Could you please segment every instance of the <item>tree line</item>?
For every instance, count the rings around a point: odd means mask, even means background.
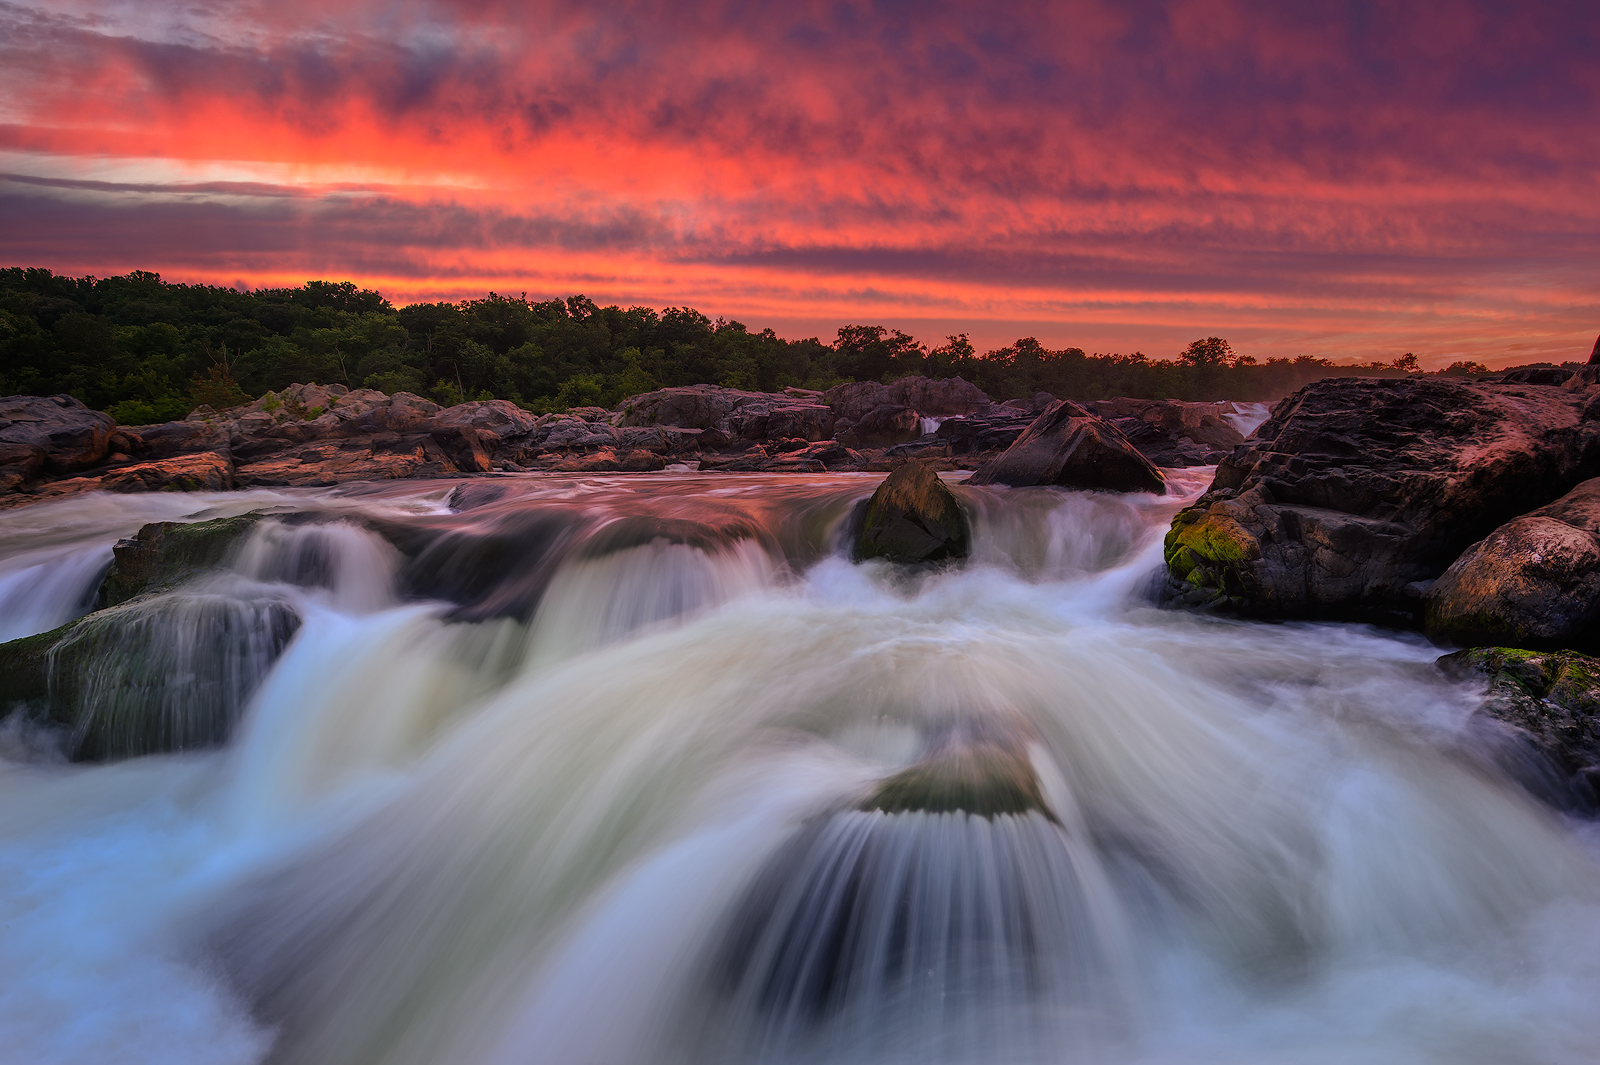
[[[933,347],[882,326],[846,325],[833,340],[788,340],[689,308],[601,307],[582,295],[543,301],[491,293],[479,299],[394,306],[380,294],[348,282],[313,281],[299,287],[242,291],[224,287],[167,283],[150,271],[105,278],[63,276],[38,268],[0,268],[0,394],[69,394],[129,425],[181,418],[202,402],[221,409],[301,381],[413,392],[447,405],[467,399],[501,398],[540,412],[594,405],[611,407],[623,397],[668,386],[708,383],[770,392],[793,386],[822,390],[845,381],[885,381],[911,374],[967,378],[998,401],[1043,393],[1083,400],[1112,397],[1271,400],[1322,377],[1345,375],[1401,376],[1418,370],[1410,353],[1385,364],[1343,365],[1308,356],[1257,361],[1214,337],[1197,340],[1172,359],[1048,349],[1031,337],[980,355],[964,333]],[[1458,363],[1445,373],[1484,372],[1476,363]]]

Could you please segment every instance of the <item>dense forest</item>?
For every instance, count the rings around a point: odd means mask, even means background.
[[[687,308],[601,307],[581,295],[543,302],[494,294],[470,301],[393,306],[379,294],[347,282],[312,281],[298,288],[254,290],[168,283],[144,270],[109,278],[59,276],[40,268],[0,268],[0,394],[71,394],[129,425],[181,418],[198,404],[232,405],[299,381],[422,393],[446,405],[467,398],[504,398],[536,411],[614,404],[623,397],[665,386],[707,383],[770,391],[790,386],[823,389],[844,381],[889,380],[910,374],[965,377],[999,400],[1044,392],[1071,398],[1273,399],[1318,378],[1349,374],[1397,376],[1417,370],[1414,355],[1355,367],[1309,357],[1257,361],[1214,337],[1198,340],[1171,359],[1047,349],[1031,337],[980,355],[963,334],[931,349],[898,330],[856,325],[842,327],[833,341],[786,339]],[[1481,372],[1483,367],[1462,362],[1446,373]]]

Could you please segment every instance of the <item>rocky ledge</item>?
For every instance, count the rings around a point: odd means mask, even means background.
[[[1048,395],[997,404],[966,380],[908,377],[889,384],[851,383],[823,392],[794,389],[769,394],[707,385],[664,389],[626,399],[614,410],[590,407],[537,416],[504,399],[469,402],[445,408],[413,394],[299,384],[228,411],[201,407],[181,421],[124,428],[70,396],[0,398],[0,507],[90,491],[220,490],[251,486],[325,486],[349,481],[469,475],[497,470],[583,473],[646,472],[674,466],[732,472],[886,471],[913,457],[940,470],[974,469],[1003,455],[1056,401]],[[1227,422],[1234,405],[1112,399],[1073,410],[1142,464],[1193,465],[1214,462],[1243,437]],[[1094,488],[1087,473],[1053,482]],[[1000,483],[1043,483],[1016,472]]]

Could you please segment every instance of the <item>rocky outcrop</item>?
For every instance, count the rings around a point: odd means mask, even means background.
[[[1165,493],[1165,483],[1159,471],[1113,426],[1078,405],[1059,400],[1044,411],[1002,455],[980,467],[968,483],[976,485],[1003,484],[1014,487],[1040,485],[1125,492]]]
[[[1549,502],[1600,471],[1600,401],[1571,390],[1432,377],[1402,379],[1334,378],[1308,386],[1276,407],[1271,418],[1221,465],[1209,492],[1175,518],[1164,547],[1174,594],[1189,603],[1222,605],[1253,616],[1402,620],[1416,615],[1424,590],[1470,545],[1513,517]]]
[[[1119,398],[1083,404],[1089,411],[1109,421],[1155,466],[1175,468],[1217,464],[1225,459],[1246,438],[1225,416],[1234,404]]]
[[[91,410],[80,401],[66,394],[48,397],[14,396],[0,398],[0,492],[16,491],[34,483],[44,476],[68,474],[92,467],[106,458],[115,424],[109,415]]]
[[[1025,749],[990,743],[948,745],[917,763],[879,782],[858,808],[866,811],[947,813],[960,811],[983,818],[1038,812],[1053,820],[1038,778]]]
[[[926,465],[913,461],[901,465],[879,486],[864,508],[853,551],[856,561],[875,558],[906,564],[937,562],[965,558],[970,550],[970,526],[954,494]]]
[[[1511,742],[1501,749],[1501,763],[1536,794],[1561,808],[1593,814],[1600,809],[1600,660],[1570,652],[1539,652],[1503,647],[1484,647],[1448,654],[1437,663],[1447,675],[1460,679],[1477,679],[1484,684],[1484,700],[1479,719],[1495,722],[1497,738]]]
[[[1437,579],[1424,597],[1426,631],[1434,638],[1460,644],[1502,644],[1521,647],[1594,646],[1596,618],[1600,618],[1600,478],[1583,482],[1554,503],[1513,519],[1467,550]]]

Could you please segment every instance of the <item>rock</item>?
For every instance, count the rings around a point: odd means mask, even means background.
[[[1407,622],[1418,614],[1418,583],[1434,580],[1469,546],[1509,519],[1549,502],[1600,471],[1600,425],[1582,393],[1536,385],[1510,385],[1421,376],[1404,379],[1339,378],[1311,384],[1277,406],[1268,420],[1220,466],[1209,492],[1175,518],[1164,547],[1174,595],[1188,603],[1224,606],[1248,615],[1289,618],[1341,618]]]
[[[981,466],[968,483],[973,485],[1002,484],[1013,486],[1050,485],[1080,489],[1165,493],[1165,481],[1152,464],[1131,445],[1119,430],[1074,403],[1059,400],[1046,409],[1003,454]]]
[[[1441,669],[1455,678],[1480,677],[1485,681],[1485,701],[1478,715],[1497,722],[1516,744],[1501,761],[1522,782],[1542,798],[1562,808],[1593,814],[1600,808],[1600,660],[1571,652],[1539,652],[1503,647],[1483,647],[1453,653],[1437,660]]]
[[[1561,386],[1573,378],[1577,371],[1573,369],[1561,367],[1525,367],[1483,380],[1509,384],[1531,384],[1551,386]]]
[[[1044,800],[1041,785],[1025,749],[986,743],[948,745],[929,757],[879,782],[857,809],[887,813],[916,812],[942,813],[961,811],[983,818],[1037,812],[1055,820]]]
[[[617,426],[673,426],[706,430],[717,429],[728,432],[728,418],[736,410],[755,407],[765,414],[774,407],[793,405],[794,399],[782,393],[761,393],[710,385],[698,385],[668,388],[628,398],[619,403],[616,419]]]
[[[234,467],[230,456],[219,452],[207,452],[195,455],[184,455],[156,461],[127,465],[108,472],[100,479],[100,487],[104,490],[123,493],[151,491],[219,491],[231,489],[234,485]]]
[[[193,523],[165,522],[147,524],[133,537],[119,541],[113,548],[113,563],[102,581],[97,597],[97,610],[117,605],[139,596],[165,590],[186,582],[206,571],[220,567],[235,553],[244,539],[264,516],[264,512],[253,512],[248,514]]]
[[[1588,364],[1600,364],[1600,337],[1597,337],[1595,344],[1588,360]]]
[[[1245,438],[1223,415],[1231,412],[1232,404],[1120,398],[1084,404],[1090,411],[1112,422],[1143,455],[1156,465],[1171,468],[1218,464]]]
[[[0,398],[0,488],[9,482],[13,489],[31,481],[44,472],[63,474],[87,469],[105,460],[115,423],[109,415],[92,410],[69,394],[48,397],[14,396]]]
[[[932,379],[914,375],[899,379],[887,385],[869,381],[838,385],[824,393],[822,398],[839,419],[854,423],[875,409],[886,407],[905,407],[918,412],[919,416],[950,416],[971,413],[989,404],[989,398],[980,389],[961,378]]]
[[[856,448],[885,447],[917,439],[921,435],[921,417],[914,408],[896,405],[886,405],[874,408],[838,432],[838,439],[847,446]]]
[[[911,460],[896,469],[876,490],[863,511],[853,553],[857,561],[878,557],[905,565],[965,558],[970,551],[970,532],[968,520],[951,490],[925,465]]]
[[[301,623],[288,602],[265,595],[243,600],[220,594],[182,591],[168,595],[146,596],[91,614],[54,631],[0,645],[0,703],[22,703],[30,714],[48,719],[68,729],[67,753],[75,761],[101,761],[214,746],[226,742],[252,694]]]
[[[1503,644],[1522,647],[1592,646],[1596,643],[1595,622],[1600,615],[1600,480],[1586,480],[1557,501],[1510,521],[1465,551],[1428,590],[1424,598],[1426,631],[1434,638],[1462,644]]]

